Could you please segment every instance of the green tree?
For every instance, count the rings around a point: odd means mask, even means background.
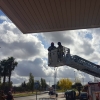
[[[71,88],[72,84],[72,81],[71,80],[67,78],[62,78],[64,79],[60,79],[59,82],[59,86],[62,90],[66,90]]]
[[[13,70],[14,70],[18,63],[19,62],[16,62],[14,57],[8,57],[7,62],[8,74],[9,81],[8,81],[10,85],[11,78],[11,74]]]
[[[3,75],[3,87],[5,87],[6,76],[8,75],[7,62],[6,58],[5,60],[4,58],[1,62],[1,67],[2,65],[3,70],[1,74],[2,77]]]
[[[1,79],[3,71],[3,68],[1,64],[1,60],[0,62],[0,85],[1,83]]]
[[[24,90],[22,91],[26,91],[27,85],[25,81],[21,84],[22,85],[20,87]]]
[[[58,80],[56,88],[59,89],[60,89],[59,82]]]
[[[33,94],[34,84],[34,75],[33,77],[32,73],[29,74],[29,79],[28,86],[29,88],[32,92]]]
[[[18,63],[14,60],[16,59],[12,57],[8,57],[8,59],[3,59],[0,64],[0,65],[2,69],[1,76],[3,76],[3,86],[5,87],[6,76],[10,77],[9,78],[9,82],[8,80],[9,83],[9,86],[12,86],[10,85],[11,79],[11,73],[13,69],[14,71],[15,67],[15,65],[16,67]]]
[[[77,89],[79,93],[80,96],[80,91],[81,91],[83,87],[81,83],[75,83],[74,85],[75,89]]]
[[[46,83],[45,79],[41,78],[41,86],[42,90],[46,89],[47,84]]]
[[[24,80],[23,87],[26,88],[26,86],[27,86],[25,81]]]

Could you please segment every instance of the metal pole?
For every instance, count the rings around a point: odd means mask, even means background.
[[[85,83],[85,73],[83,72],[84,80],[83,80],[83,83]],[[83,85],[85,85],[83,84]]]
[[[50,85],[50,80],[49,82],[49,87]]]
[[[56,69],[55,71],[55,94],[56,92]]]
[[[36,100],[37,100],[37,88],[36,90]]]
[[[83,86],[84,84],[84,72],[82,76],[83,76],[82,80],[83,78],[82,82],[83,80]]]
[[[56,89],[57,87],[56,88],[57,84],[57,81],[54,82],[56,82],[55,88],[56,96],[57,97],[58,97]],[[56,69],[56,77],[55,75],[56,81],[57,79],[57,67]]]
[[[56,82],[57,72],[57,68],[54,68],[54,91],[56,94],[55,93],[55,97],[57,93],[56,92]]]
[[[56,97],[56,70],[54,66],[54,91]]]
[[[75,82],[76,84],[76,78],[75,71],[74,72]]]
[[[55,66],[54,68],[54,94],[55,92]]]

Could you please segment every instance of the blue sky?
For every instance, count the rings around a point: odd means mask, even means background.
[[[0,44],[1,48],[0,59],[3,59],[11,56],[15,57],[18,62],[18,65],[12,74],[12,80],[14,84],[14,85],[18,85],[25,81],[27,82],[28,80],[28,76],[30,72],[34,75],[35,79],[45,78],[48,83],[51,82],[52,85],[54,78],[53,80],[54,70],[55,69],[48,67],[47,63],[48,53],[47,49],[50,45],[51,42],[54,42],[57,47],[57,42],[62,42],[62,45],[66,47],[70,48],[71,54],[73,55],[77,55],[83,58],[95,63],[100,64],[100,42],[99,37],[98,39],[100,32],[99,34],[100,29],[99,28],[95,29],[85,29],[81,30],[63,31],[55,32],[41,33],[23,34],[10,20],[8,20],[7,16],[5,16],[1,10],[0,13]],[[76,71],[76,75],[82,82],[82,78],[84,78],[86,84],[89,81],[93,81],[93,76],[87,74],[85,73],[84,77],[83,74],[78,71],[68,66],[62,66],[57,69],[57,81],[62,78],[70,78],[73,82],[75,78],[74,73],[74,71]]]
[[[1,16],[5,16],[5,15],[0,9],[0,16],[3,15]],[[0,19],[0,23],[2,23],[4,21]]]
[[[0,15],[5,15],[1,10],[0,11]]]

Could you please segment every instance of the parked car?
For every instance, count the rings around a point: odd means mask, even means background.
[[[89,98],[88,93],[86,92],[81,92],[79,98],[81,100],[88,100]]]
[[[58,94],[54,91],[49,91],[49,95],[56,95],[57,98],[58,96]]]
[[[65,98],[66,96],[65,97],[66,93],[68,94],[71,93],[72,90],[69,90],[65,91],[64,96]]]
[[[76,92],[73,90],[67,90],[64,95],[65,98],[69,100],[73,100],[71,99],[75,100],[76,98]]]
[[[53,91],[49,91],[49,95],[54,95],[56,93]]]

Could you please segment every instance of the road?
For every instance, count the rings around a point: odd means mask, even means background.
[[[24,97],[14,98],[14,100],[36,100],[36,95],[32,96],[30,96]],[[45,94],[37,95],[37,100],[39,100],[39,98],[50,98],[50,95],[49,97],[48,93]],[[66,99],[61,97],[59,95],[57,100],[64,100]],[[53,99],[52,98],[52,100],[53,100]]]
[[[30,96],[17,98],[14,98],[14,100],[36,100],[36,95],[32,96]],[[45,94],[37,95],[37,100],[39,100],[39,98],[45,98],[43,97],[48,98],[50,97],[48,94],[48,93]]]

